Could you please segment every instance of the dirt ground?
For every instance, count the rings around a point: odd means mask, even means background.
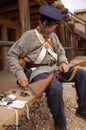
[[[25,112],[20,119],[19,124],[19,130],[54,130],[54,125],[52,116],[47,106],[47,105],[46,101],[47,102],[45,95],[43,95],[41,99],[37,99],[37,100],[30,108],[29,114],[30,116],[30,120],[27,119],[26,114]],[[75,113],[77,106],[76,101],[76,97],[74,93],[74,95],[69,93],[65,93],[64,96],[65,111],[67,122],[67,129],[70,130],[86,130],[86,121],[82,119],[81,118],[76,116]],[[7,130],[15,130],[15,126],[11,126],[10,128],[10,126],[5,129]]]

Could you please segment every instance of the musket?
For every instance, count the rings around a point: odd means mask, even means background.
[[[72,65],[73,68],[74,66],[74,69],[69,79],[67,80],[60,75],[60,71],[59,70],[51,72],[49,74],[47,78],[44,78],[34,82],[28,84],[28,86],[34,94],[38,97],[42,96],[42,95],[52,81],[55,77],[56,76],[58,75],[59,79],[61,79],[65,82],[67,82],[71,81],[74,77],[77,71],[77,66],[82,66],[86,65],[86,61],[82,61],[82,62]]]
[[[32,83],[28,84],[28,86],[34,94],[38,97],[40,97],[49,85],[54,78],[56,74],[57,76],[58,74],[59,79],[65,82],[67,82],[71,81],[74,77],[77,71],[77,66],[85,66],[86,64],[86,60],[81,62],[80,62],[73,65],[70,67],[74,67],[74,69],[69,79],[66,80],[65,78],[61,76],[59,70],[55,72],[56,71],[51,72],[47,78],[41,79]],[[21,61],[20,65],[24,68],[25,64],[25,60],[24,62],[23,59],[19,60]],[[31,66],[35,67],[39,65],[37,64],[32,64],[27,67],[30,68]]]
[[[49,77],[44,78],[34,82],[28,84],[27,88],[26,89],[27,91],[28,87],[33,93],[36,97],[38,97],[42,96],[42,95],[52,81],[55,77],[55,75],[56,75],[60,72],[58,71],[52,71],[54,72],[50,72],[48,76]]]
[[[29,84],[28,87],[29,85],[29,87],[36,96],[39,97],[42,95],[49,85],[55,77],[56,76],[58,75],[59,79],[61,79],[65,82],[67,82],[71,81],[74,77],[77,71],[77,66],[82,66],[86,65],[86,61],[82,61],[82,62],[77,63],[71,66],[72,67],[74,67],[74,69],[69,79],[67,80],[60,75],[60,71],[59,70],[51,72],[49,74],[47,78],[44,78]]]
[[[82,66],[86,66],[86,60],[82,61],[71,66],[75,67],[78,66],[84,67]]]

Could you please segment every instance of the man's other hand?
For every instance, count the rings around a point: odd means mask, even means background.
[[[65,73],[69,71],[69,65],[65,63],[61,63],[59,67],[59,69],[60,71]]]
[[[26,76],[22,77],[18,79],[18,84],[23,87],[24,87],[25,89],[28,84],[28,80]]]

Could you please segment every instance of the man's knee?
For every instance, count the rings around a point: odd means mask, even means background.
[[[86,71],[85,71],[82,69],[78,69],[76,74],[75,77],[77,79],[80,81],[82,80],[86,80]]]
[[[54,95],[55,94],[60,95],[58,94],[62,94],[63,89],[62,84],[57,80],[59,79],[53,79],[47,90],[49,92],[51,92],[49,93]]]

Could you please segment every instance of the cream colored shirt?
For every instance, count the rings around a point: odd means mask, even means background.
[[[24,58],[26,61],[32,63],[30,62],[35,62],[35,61],[39,55],[41,51],[42,47],[42,46],[36,50],[34,51],[31,50],[33,50],[41,45],[41,44],[34,30],[29,30],[31,31],[27,31],[19,38],[21,39],[18,39],[10,49],[7,55],[7,57],[10,67],[10,69],[17,78],[18,79],[24,76],[25,76],[24,70],[23,69],[20,65],[18,60],[20,56],[21,57],[25,57]],[[42,66],[38,67],[33,71],[30,79],[31,79],[35,76],[41,73],[48,72],[50,72],[54,70],[58,69],[58,67],[60,63],[64,62],[68,64],[68,61],[65,55],[65,52],[56,34],[55,33],[51,33],[49,37],[51,41],[55,48],[55,52],[57,55],[57,59],[56,64],[50,67],[51,66]],[[41,63],[45,64],[49,62],[47,61],[54,60],[55,60],[53,56],[52,56],[47,52],[44,58]],[[30,52],[32,51],[33,52],[29,54],[28,53]]]

